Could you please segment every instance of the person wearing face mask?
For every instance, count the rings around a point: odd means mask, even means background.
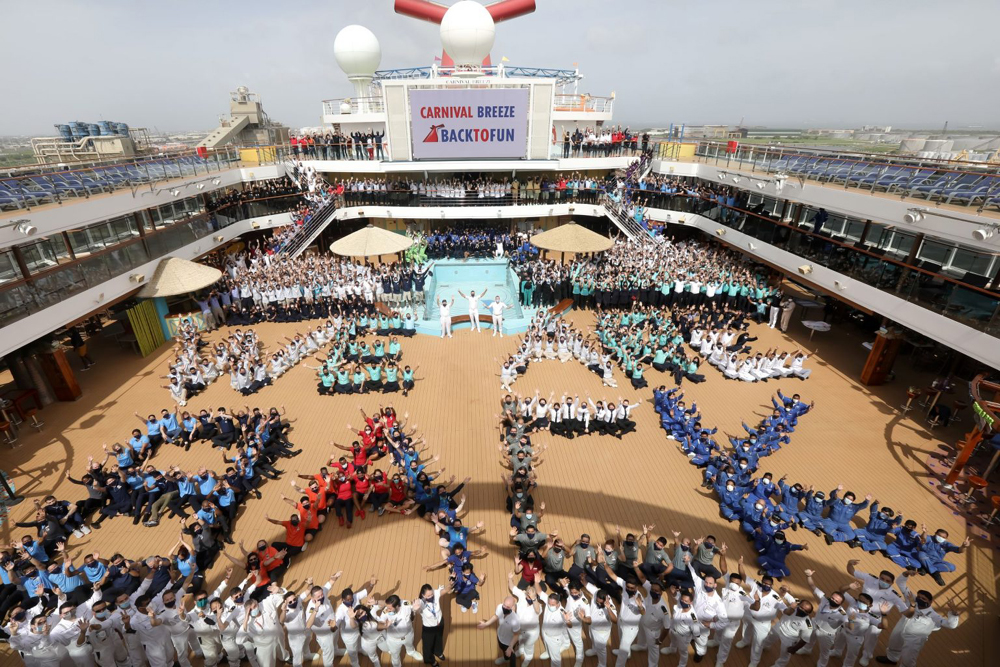
[[[585,656],[596,656],[598,667],[605,667],[607,660],[607,646],[613,625],[617,623],[618,617],[613,601],[605,590],[599,590],[592,584],[586,584],[586,590],[593,596],[585,617],[581,619],[588,627],[592,648],[585,652]]]
[[[558,593],[550,593],[542,612],[541,634],[545,651],[550,658],[552,667],[561,667],[562,661],[562,652],[570,647],[569,629],[573,626],[573,617],[560,603],[560,599]]]
[[[194,607],[187,615],[191,625],[192,645],[196,645],[202,653],[205,667],[217,667],[224,652],[220,622],[221,602],[213,608],[210,604],[208,593],[200,590],[195,596]],[[225,579],[218,592],[224,591]]]
[[[100,589],[96,589],[88,601],[78,606],[70,602],[66,602],[59,607],[58,620],[49,630],[49,637],[55,642],[66,648],[68,656],[77,667],[90,667],[94,666],[93,647],[87,642],[87,635],[91,613],[91,605],[101,599]]]
[[[868,506],[871,500],[871,495],[867,495],[862,503],[855,502],[857,496],[852,492],[846,492],[841,500],[837,498],[838,493],[843,490],[843,485],[839,485],[828,495],[831,501],[828,515],[822,522],[821,527],[828,545],[838,542],[853,542],[857,532],[851,524],[853,517]]]
[[[60,667],[61,663],[68,657],[66,647],[51,637],[52,626],[48,624],[45,616],[37,616],[31,619],[28,632],[23,633],[18,632],[19,624],[15,622],[11,635],[10,646],[24,655],[26,664],[41,667]]]
[[[401,667],[402,663],[401,653],[405,650],[407,655],[416,660],[421,660],[422,656],[415,649],[413,645],[414,638],[413,625],[414,610],[410,603],[402,600],[396,595],[391,595],[386,598],[383,610],[374,616],[384,630],[385,637],[383,650],[388,653],[393,667]]]
[[[647,651],[647,667],[656,667],[659,662],[660,652],[659,647],[668,636],[671,618],[669,601],[665,599],[662,584],[657,580],[651,581],[646,578],[637,564],[633,564],[633,577],[639,581],[643,590],[641,591],[643,612],[639,624],[638,640],[633,647],[633,651]]]
[[[822,535],[823,513],[827,507],[831,506],[836,501],[826,498],[825,492],[819,491],[815,491],[811,485],[806,492],[804,498],[805,501],[804,506],[799,515],[800,522],[802,526],[818,535]]]
[[[763,540],[758,548],[758,562],[761,572],[780,579],[789,575],[790,571],[785,562],[789,553],[800,550],[808,550],[808,544],[795,544],[787,542],[784,531],[777,531],[770,537]]]
[[[654,541],[649,541],[649,534],[656,526],[651,524],[644,533],[643,538],[648,546],[645,552],[643,562],[640,567],[647,578],[653,579],[665,576],[670,581],[676,567],[667,553],[667,537],[660,536]],[[680,533],[674,532],[675,544],[674,554],[676,559],[677,553],[680,548]]]
[[[87,640],[93,648],[94,662],[100,667],[114,667],[129,660],[129,655],[126,648],[123,634],[113,619],[107,603],[103,600],[98,600],[92,606],[92,618],[88,621],[87,632]]]
[[[886,617],[892,608],[891,602],[883,602],[879,605],[875,605],[873,599],[866,593],[857,593],[856,599],[849,592],[844,594],[848,607],[848,620],[844,625],[834,644],[834,654],[843,654],[843,667],[853,667],[861,654],[869,631],[874,627],[878,633],[887,627]],[[871,659],[862,657],[863,665],[868,665]],[[856,592],[857,583],[853,582],[849,588]]]
[[[130,633],[134,631],[145,652],[149,667],[171,667],[175,660],[175,649],[168,627],[152,607],[153,599],[150,595],[143,595],[135,600],[135,615],[122,615],[125,632]]]
[[[332,667],[337,653],[336,645],[338,634],[338,628],[335,616],[335,611],[328,597],[330,590],[339,579],[342,573],[337,572],[322,586],[315,585],[310,588],[304,612],[306,619],[305,627],[311,631],[320,649],[324,667]]]
[[[189,654],[191,649],[190,645],[195,641],[192,633],[187,613],[182,602],[177,596],[176,591],[180,589],[185,579],[181,579],[166,588],[153,599],[149,606],[157,615],[169,632],[169,638],[177,657],[177,661],[184,667],[190,667]]]
[[[948,553],[962,554],[972,541],[967,537],[959,546],[948,541],[948,531],[939,528],[932,537],[928,537],[926,526],[922,525],[921,530],[923,537],[923,542],[917,555],[922,571],[930,575],[938,585],[946,585],[940,573],[945,572],[955,572],[955,565],[945,560]]]
[[[730,572],[725,558],[726,546],[724,543],[719,549],[721,570],[726,574],[717,580],[720,587],[718,591],[726,612],[726,621],[716,625],[714,637],[706,643],[706,647],[718,647],[715,666],[720,667],[725,664],[730,653],[733,641],[749,606],[754,602],[753,598],[747,595],[743,586],[747,578],[743,569],[743,557],[739,559],[736,572]]]
[[[921,537],[917,529],[917,523],[911,519],[905,521],[902,526],[897,526],[889,531],[894,539],[887,543],[884,554],[900,567],[916,569],[922,567],[917,557],[922,543]]]
[[[709,630],[721,631],[728,625],[728,619],[726,605],[717,590],[718,582],[714,576],[708,575],[702,578],[693,565],[690,554],[685,554],[685,562],[693,584],[693,609],[699,621],[706,630],[693,638],[695,650],[696,661],[700,662],[707,652],[707,646],[709,635]]]
[[[909,609],[909,603],[891,587],[897,580],[894,574],[886,570],[881,571],[877,577],[863,571],[856,567],[860,560],[850,560],[847,564],[847,572],[856,579],[861,581],[863,593],[869,596],[874,602],[867,613],[877,622],[871,624],[864,639],[864,643],[861,658],[861,665],[866,666],[872,658],[882,629],[877,621],[881,619],[885,614],[880,611],[884,603],[888,604],[890,609],[894,607],[902,613]],[[901,590],[905,589],[909,577],[916,574],[916,569],[908,568],[906,572],[898,577],[899,585]]]
[[[585,656],[583,641],[583,632],[584,620],[589,612],[590,603],[584,594],[584,589],[578,580],[571,582],[568,576],[559,581],[565,594],[565,608],[571,619],[571,623],[568,628],[569,639],[574,648],[575,656],[575,667],[580,667],[583,663]]]
[[[543,609],[543,604],[540,587],[537,581],[522,590],[519,585],[515,587],[512,576],[508,576],[508,588],[517,600],[515,612],[520,626],[519,635],[515,652],[523,658],[522,667],[529,665],[535,655],[535,648],[540,635],[540,615]],[[540,659],[545,660],[550,658],[543,643]]]
[[[896,516],[892,509],[887,507],[881,507],[877,499],[871,503],[869,520],[864,528],[857,531],[853,542],[849,543],[852,547],[859,546],[870,554],[887,549],[886,536],[890,530],[902,522],[902,516]]]
[[[931,634],[943,628],[954,629],[958,627],[960,621],[953,599],[946,604],[946,614],[943,615],[932,608],[933,597],[931,593],[925,590],[917,590],[915,597],[903,583],[900,587],[905,597],[912,600],[912,605],[904,612],[891,633],[885,656],[877,656],[876,661],[883,664],[897,664],[901,667],[915,667],[920,653]]]
[[[764,643],[764,650],[777,645],[779,656],[772,667],[786,667],[792,655],[804,647],[810,640],[814,630],[810,617],[813,611],[813,604],[807,600],[800,600],[796,606],[786,608],[778,617],[778,621],[773,627]],[[754,667],[758,663],[751,663]]]
[[[750,621],[744,625],[741,640],[736,644],[737,648],[751,647],[750,664],[757,665],[761,658],[764,643],[770,633],[773,621],[787,607],[795,605],[795,601],[783,585],[778,592],[773,589],[774,578],[766,574],[757,581],[749,580],[753,601],[746,611]]]
[[[245,637],[244,644],[249,655],[251,649],[255,655],[258,667],[275,667],[282,629],[278,623],[276,607],[281,603],[280,587],[272,583],[273,590],[269,596],[262,601],[251,598],[244,602],[245,611],[242,624],[242,631]]]
[[[361,629],[359,625],[349,623],[350,619],[354,617],[354,611],[362,602],[368,598],[369,593],[377,583],[376,577],[372,576],[363,588],[356,592],[350,587],[344,589],[341,594],[341,602],[336,611],[335,619],[350,662],[353,667],[359,667],[359,654],[361,647]]]
[[[660,649],[660,653],[669,655],[678,654],[678,667],[686,667],[689,656],[689,648],[692,642],[703,634],[707,635],[708,631],[698,619],[693,607],[692,595],[685,591],[680,594],[677,602],[672,611],[670,625],[670,636],[671,642],[670,646]]]
[[[616,656],[616,667],[624,667],[631,653],[633,643],[638,635],[640,623],[645,611],[643,596],[639,594],[637,582],[633,580],[626,581],[616,575],[606,557],[609,552],[606,545],[605,550],[598,553],[598,562],[602,567],[610,582],[614,583],[622,593],[621,607],[617,615],[617,626],[619,638],[619,647],[612,651]]]
[[[512,596],[508,596],[498,605],[494,614],[490,619],[477,623],[477,629],[485,629],[495,624],[497,625],[497,641],[501,655],[493,662],[498,665],[506,664],[510,667],[516,667],[517,663],[518,650],[517,645],[520,632],[520,621],[516,610],[517,600]]]
[[[835,641],[841,632],[842,627],[848,622],[848,610],[845,604],[846,597],[844,591],[836,590],[826,595],[813,581],[814,570],[804,570],[807,582],[816,598],[818,605],[816,612],[813,634],[806,646],[798,650],[798,654],[811,654],[817,646],[819,650],[819,656],[816,667],[827,667],[834,647]]]

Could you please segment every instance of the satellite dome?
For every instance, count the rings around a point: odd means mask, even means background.
[[[443,48],[457,66],[480,65],[489,54],[493,46],[495,37],[495,25],[492,17],[484,6],[471,0],[461,0],[448,9],[440,24],[440,32]]]
[[[348,25],[337,34],[334,44],[335,57],[339,66],[349,77],[360,76],[371,77],[379,66],[381,59],[381,50],[377,37],[368,29],[359,25]]]

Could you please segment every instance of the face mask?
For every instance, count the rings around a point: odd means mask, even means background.
[[[775,538],[774,541],[777,544],[782,544],[786,541],[784,539],[780,538]]]
[[[255,608],[250,613],[251,617],[259,617],[261,613],[259,609]]]
[[[853,501],[852,500],[848,498],[844,498],[842,502],[846,505],[848,505],[852,504]]]
[[[163,603],[166,608],[172,608],[176,605],[176,600],[167,601],[165,600],[164,599]]]
[[[294,599],[294,598],[289,601],[287,605],[289,609],[293,609],[296,607],[297,603],[297,599]]]
[[[755,509],[758,511],[762,511],[764,508],[764,506],[762,505],[755,505]]]
[[[823,501],[825,496],[821,494],[816,494],[815,497],[815,499],[819,501]]]
[[[772,586],[764,584],[762,584],[760,588],[763,592],[767,593],[771,591],[772,590]]]
[[[930,607],[930,602],[926,600],[921,598],[916,598],[916,606],[920,609],[926,609]]]
[[[809,614],[803,610],[801,609],[797,609],[795,613],[797,617],[801,617],[803,618],[808,616]]]
[[[716,587],[715,585],[706,584],[702,585],[707,592],[711,592],[715,591]]]
[[[505,616],[509,615],[512,611],[512,610],[507,608],[503,608],[503,612],[504,616]]]
[[[763,481],[765,485],[771,485],[771,479],[767,478],[764,478]]]
[[[892,586],[891,582],[886,582],[882,580],[879,580],[879,588],[884,590],[888,589]]]
[[[935,535],[935,541],[940,544],[945,542],[946,538],[942,536],[938,535]]]
[[[862,612],[867,612],[870,606],[866,603],[860,602],[858,602],[856,606],[857,606],[858,610]]]
[[[739,468],[743,470],[747,469],[748,465],[749,464],[740,464]]]
[[[96,618],[100,620],[104,620],[110,617],[110,613],[107,611],[100,611],[94,613],[95,617]]]
[[[731,492],[735,490],[735,486],[733,485],[728,485],[725,487],[728,489],[726,490]]]
[[[728,590],[735,592],[739,591],[741,588],[739,584],[735,582],[730,582],[727,586]]]
[[[201,609],[204,609],[207,605],[207,598],[205,599],[200,599],[196,601],[196,606]]]
[[[682,551],[687,552],[691,551],[690,550],[690,546],[686,545],[682,545],[681,547]]]
[[[688,603],[681,601],[679,604],[682,609],[689,609],[691,605]]]
[[[238,605],[243,603],[245,598],[241,595],[233,599],[233,602]]]
[[[120,603],[119,602],[118,607],[121,609],[126,610],[132,607],[130,601],[125,601]]]

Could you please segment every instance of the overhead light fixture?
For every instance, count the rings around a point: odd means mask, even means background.
[[[498,208],[496,212],[497,217],[499,218],[502,216],[502,212],[501,209]]]
[[[812,265],[803,265],[798,267],[798,272],[804,275],[812,274],[813,270]]]
[[[221,179],[219,178],[216,178],[212,179],[212,184],[214,185],[218,185],[221,183]]]
[[[733,176],[732,179],[732,180],[734,184],[738,184],[739,183],[741,179],[737,176]]]
[[[925,219],[927,211],[925,208],[909,208],[903,217],[903,221],[909,224],[914,224],[920,222]]]
[[[34,225],[30,224],[30,220],[25,219],[13,221],[15,222],[14,228],[16,232],[28,236],[34,235],[37,229]]]
[[[201,190],[205,188],[204,183],[200,183],[196,185],[196,189]]]
[[[129,276],[129,280],[134,283],[139,283],[146,279],[143,274],[132,274]]]
[[[357,214],[359,218],[364,216],[364,214],[363,210],[359,210]]]
[[[723,236],[727,233],[725,228],[719,228],[715,230],[715,233],[719,236]]]
[[[223,241],[225,237],[222,235],[218,235],[214,237],[214,241],[217,242],[221,242]]]
[[[757,246],[751,242],[752,243],[748,243],[747,246],[749,250],[753,251],[757,250]]]
[[[838,280],[835,280],[834,283],[835,286],[842,291],[847,289],[848,285]]]
[[[983,228],[974,230],[972,234],[973,238],[979,241],[985,241],[990,238],[994,235],[994,228]]]
[[[251,224],[253,229],[258,229],[260,228],[260,224],[258,222],[255,222]]]
[[[568,213],[571,215],[573,214],[575,209],[574,206],[570,205],[568,209]]]
[[[723,171],[719,171],[717,175],[719,179],[726,179],[728,176],[728,172]]]
[[[170,191],[170,194],[175,197],[179,195],[180,194],[180,190],[178,189],[174,189]]]
[[[763,181],[759,181],[755,184],[757,188],[763,190],[765,187],[766,183]]]

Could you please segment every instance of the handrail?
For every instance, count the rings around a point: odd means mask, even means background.
[[[322,207],[315,211],[309,221],[303,224],[289,244],[279,251],[295,258],[311,241],[317,232],[331,220],[338,206],[336,197],[331,197]]]

